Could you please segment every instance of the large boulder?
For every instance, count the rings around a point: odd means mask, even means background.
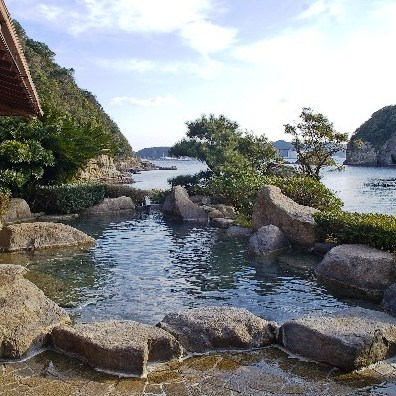
[[[292,244],[307,247],[314,246],[316,239],[316,224],[313,215],[318,210],[310,207],[304,206],[298,204],[288,197],[284,195],[278,187],[270,185],[265,185],[258,194],[253,211],[253,227],[256,231],[263,226],[272,224],[280,228]]]
[[[80,324],[74,327],[66,326],[55,328],[52,333],[52,342],[55,349],[63,353],[74,356],[99,370],[129,376],[145,376],[147,372],[147,364],[153,362],[159,362],[181,357],[182,351],[181,346],[172,335],[159,328],[132,321],[123,321],[109,320],[109,321]]]
[[[396,283],[388,287],[384,292],[384,297],[383,295],[382,305],[384,310],[391,315],[396,317]]]
[[[353,290],[372,298],[381,298],[385,289],[392,284],[396,282],[396,260],[393,254],[363,245],[344,244],[335,247],[329,251],[315,269],[315,274],[324,282],[337,287],[339,286]]]
[[[7,210],[1,219],[3,223],[10,223],[30,221],[36,217],[31,213],[30,208],[26,201],[22,199],[18,198],[11,198]]]
[[[122,196],[115,198],[106,198],[100,203],[86,209],[81,213],[84,215],[89,215],[108,214],[129,211],[135,211],[135,205],[130,197]]]
[[[179,186],[175,186],[172,190],[171,194],[167,197],[163,205],[163,211],[168,214],[179,218],[188,221],[192,221],[207,222],[208,216],[206,212],[200,207],[194,203],[190,200],[187,191],[183,187]]]
[[[28,271],[25,267],[14,265],[6,265],[4,264],[0,266],[0,358],[5,359],[21,358],[45,346],[48,340],[48,336],[53,327],[61,325],[70,321],[68,314],[61,308],[51,300],[46,297],[43,292],[32,283],[22,276]]]
[[[248,245],[248,251],[253,254],[258,255],[263,255],[282,250],[291,246],[289,242],[282,231],[276,226],[272,225],[268,225],[260,228],[250,237]]]
[[[351,370],[363,367],[392,356],[396,353],[396,319],[384,313],[360,308],[351,308],[340,312],[328,315],[311,315],[288,321],[282,325],[280,331],[279,342],[291,352],[313,360],[330,364],[346,370]]]
[[[70,226],[61,223],[41,222],[35,222],[31,223],[23,223],[4,226],[0,231],[0,251],[6,252],[10,252],[22,250],[32,250],[46,248],[73,246],[92,244],[96,242],[93,238],[78,230]]]
[[[175,336],[185,349],[190,352],[201,353],[218,349],[222,350],[247,349],[259,348],[272,343],[275,339],[275,329],[277,329],[276,323],[267,321],[254,315],[247,310],[243,309],[224,307],[207,307],[184,310],[166,315],[162,321],[157,325]]]

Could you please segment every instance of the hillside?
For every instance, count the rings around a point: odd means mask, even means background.
[[[371,117],[358,128],[353,134],[348,144],[345,164],[354,165],[360,165],[383,166],[396,164],[396,105],[389,105],[373,113]]]
[[[43,109],[55,109],[63,114],[71,116],[77,123],[88,124],[88,123],[94,127],[98,127],[110,135],[116,148],[116,155],[120,157],[132,156],[133,152],[131,147],[127,140],[123,135],[114,121],[106,114],[94,95],[89,91],[79,88],[74,79],[74,70],[62,67],[54,61],[55,55],[46,44],[30,39],[18,22],[13,21],[22,46],[30,69],[31,75],[36,87]]]
[[[168,154],[170,147],[151,147],[149,148],[145,148],[140,150],[136,152],[136,155],[140,158],[155,160],[165,156],[168,156]]]

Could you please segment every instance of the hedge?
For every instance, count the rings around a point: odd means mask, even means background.
[[[396,251],[396,217],[390,215],[367,213],[362,213],[337,211],[331,212],[317,212],[314,216],[319,232],[319,238],[322,240],[333,240],[338,243],[345,244],[362,244],[387,251],[392,252]]]
[[[43,211],[47,213],[65,214],[78,212],[86,208],[102,202],[105,196],[106,188],[105,184],[93,183],[87,183],[85,184],[67,184],[56,186],[41,186],[36,190],[35,197],[35,209]]]
[[[3,189],[0,186],[0,220],[5,213],[7,209],[9,204],[10,194],[7,190]]]

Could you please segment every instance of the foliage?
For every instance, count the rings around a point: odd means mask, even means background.
[[[364,244],[379,249],[392,252],[396,251],[396,217],[388,215],[378,214],[371,214],[337,211],[331,212],[319,212],[314,215],[322,240],[331,239],[339,243],[343,244],[347,243],[352,244]]]
[[[80,183],[82,184],[68,184],[56,186],[40,186],[36,191],[33,206],[35,210],[39,210],[48,213],[65,214],[78,212],[86,208],[102,202],[105,196],[106,186],[103,184],[85,183],[87,184]]]
[[[351,143],[358,147],[363,142],[369,142],[378,149],[388,140],[389,140],[396,130],[396,105],[390,105],[392,106],[387,106],[373,113],[370,119],[363,123],[353,134],[351,138]]]
[[[163,204],[166,198],[171,192],[171,190],[169,189],[164,190],[160,189],[154,189],[149,191],[149,196],[152,202],[156,204]]]
[[[9,190],[15,195],[19,195],[23,190],[32,188],[43,175],[45,167],[54,165],[54,157],[52,152],[43,146],[43,142],[46,137],[52,134],[52,127],[44,127],[39,120],[29,121],[22,117],[0,117],[0,186]]]
[[[264,176],[256,175],[248,170],[238,169],[231,174],[229,173],[225,176],[216,177],[211,180],[209,189],[213,193],[221,196],[234,205],[238,212],[246,216],[251,215],[257,195],[262,186],[266,184],[278,186],[281,189],[282,193],[301,205],[310,206],[320,210],[328,211],[340,209],[343,205],[341,200],[336,197],[332,192],[319,181],[308,177],[300,176],[285,177],[269,175]]]
[[[47,109],[53,109],[65,116],[70,120],[73,120],[73,126],[82,126],[84,130],[88,126],[91,131],[100,131],[108,136],[117,150],[117,155],[122,156],[130,156],[134,154],[127,140],[122,134],[118,127],[104,111],[102,107],[91,92],[79,88],[76,83],[74,77],[74,70],[59,66],[55,61],[55,53],[48,48],[48,46],[43,43],[35,41],[29,38],[18,22],[13,21],[26,57],[33,80],[42,104]]]
[[[186,122],[188,129],[186,134],[186,138],[177,143],[169,150],[169,154],[176,157],[183,156],[187,156],[195,158],[206,163],[208,167],[212,172],[214,176],[221,175],[224,171],[226,166],[239,166],[248,164],[251,169],[260,174],[265,174],[272,167],[275,162],[281,161],[276,150],[264,135],[256,136],[252,132],[241,131],[238,123],[228,119],[223,115],[217,116],[211,114],[208,116],[204,115],[193,121]]]
[[[168,156],[168,154],[170,147],[166,146],[161,146],[163,147],[155,147],[145,148],[140,150],[136,152],[137,157],[153,160],[160,159],[161,157]]]
[[[4,188],[0,188],[0,220],[5,213],[8,207],[9,203],[10,194],[9,191]],[[1,220],[0,222],[1,224]]]
[[[105,196],[109,198],[117,198],[123,196],[130,197],[136,205],[140,205],[144,203],[144,197],[150,195],[150,192],[146,190],[142,190],[134,188],[130,186],[122,185],[106,184]]]
[[[303,108],[300,117],[301,121],[296,125],[285,124],[285,133],[293,135],[292,143],[298,155],[298,164],[301,171],[307,176],[320,180],[320,171],[326,166],[334,167],[339,170],[343,168],[338,166],[332,156],[335,153],[343,150],[343,144],[347,141],[348,137],[346,133],[342,133],[336,132],[332,123],[322,113],[314,113],[312,109],[308,108]]]
[[[206,191],[208,185],[208,181],[212,175],[212,171],[201,171],[194,175],[181,175],[168,179],[168,183],[169,182],[173,188],[173,186],[181,185],[185,188],[189,195],[198,194],[204,194]]]

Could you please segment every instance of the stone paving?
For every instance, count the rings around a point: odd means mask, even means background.
[[[128,378],[120,378],[95,371],[74,358],[66,357],[51,351],[46,351],[24,362],[4,363],[0,366],[0,395],[53,396],[77,395],[82,396],[191,396],[284,395],[396,395],[396,361],[380,362],[365,369],[347,374],[328,366],[300,360],[290,356],[277,347],[270,347],[247,353],[214,354],[189,358],[181,362],[174,362],[156,367],[146,379]]]

